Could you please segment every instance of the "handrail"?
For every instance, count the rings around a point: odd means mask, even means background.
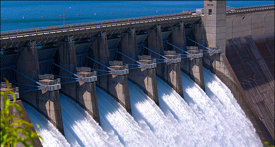
[[[150,19],[154,18],[169,17],[185,15],[190,15],[190,12],[182,12],[184,13],[180,13],[161,15],[147,16],[128,18],[124,18],[112,20],[106,20],[91,22],[87,22],[71,24],[64,25],[50,26],[41,27],[25,29],[18,30],[4,31],[1,32],[1,35],[17,34],[20,33],[29,32],[34,31],[32,32],[43,31],[52,30],[68,28],[77,27],[81,27],[89,25],[103,24],[112,22],[115,23],[129,21],[135,20]]]
[[[274,9],[275,7],[274,7],[275,5],[274,4],[270,4],[268,5],[253,6],[243,7],[233,8],[233,11],[231,11],[225,12],[228,14],[237,13],[251,11],[256,11],[270,9]]]

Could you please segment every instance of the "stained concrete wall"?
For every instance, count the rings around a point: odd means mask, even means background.
[[[260,54],[262,55],[264,59],[266,64],[267,64],[268,68],[271,73],[271,74],[274,78],[274,44],[274,34],[270,34],[272,35],[261,35],[252,37],[256,45],[259,50]]]
[[[258,35],[273,34],[274,34],[274,10],[265,10],[267,11],[253,12],[242,13],[232,14],[228,14],[226,17],[226,40],[234,38],[247,36],[250,35],[253,37]]]
[[[28,92],[20,94],[20,97],[26,102],[36,109],[47,118],[48,118],[53,125],[63,134],[64,134],[63,124],[62,119],[60,101],[59,96],[59,92],[60,91],[56,90],[54,91],[50,91],[46,92],[38,91]],[[38,57],[37,54],[37,50],[35,42],[30,42],[27,47],[20,48],[20,54],[16,62],[17,68],[18,71],[22,73],[36,81],[38,81],[39,67]],[[24,84],[28,84],[35,85],[35,83],[26,78],[23,78],[23,76],[17,73],[17,81]],[[26,87],[21,85],[20,88],[21,91],[26,90]]]
[[[263,123],[274,140],[274,78],[271,73],[264,59],[251,36],[248,36],[243,38],[235,38],[228,41],[227,50],[227,56],[232,67],[238,79],[241,83],[242,88],[243,88],[246,95],[249,99],[249,102],[252,107],[251,108],[256,112],[257,116]]]
[[[67,96],[72,99],[77,103],[84,109],[99,123],[100,123],[97,99],[96,90],[96,86],[95,82],[86,82],[83,81],[79,82],[71,83],[67,84],[63,84],[61,88],[61,92],[65,94]],[[73,38],[74,37],[70,36],[67,39],[60,43],[59,50],[59,57],[58,55],[59,61],[59,65],[73,73],[77,74],[82,78],[89,77],[93,76],[91,72],[79,73],[79,75],[76,70],[77,66],[77,65],[75,49]],[[74,76],[67,72],[63,70],[61,73],[62,76],[74,77]],[[64,81],[65,83],[65,79],[61,79]]]

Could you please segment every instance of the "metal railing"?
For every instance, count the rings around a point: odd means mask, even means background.
[[[264,10],[270,10],[275,8],[275,5],[273,4],[269,4],[271,5],[266,5],[254,6],[242,7],[234,8],[230,11],[226,12],[228,14],[238,13],[245,12],[257,11]]]
[[[172,14],[156,15],[152,16],[148,16],[129,18],[117,19],[111,20],[107,20],[91,22],[80,23],[63,25],[51,26],[42,27],[25,29],[18,30],[6,31],[1,32],[1,36],[6,35],[16,35],[24,33],[32,33],[44,31],[51,31],[65,29],[71,29],[79,27],[86,27],[99,25],[100,27],[103,25],[107,25],[113,23],[130,22],[144,20],[144,21],[148,19],[155,19],[159,18],[160,19],[166,17],[174,17],[179,16],[177,17],[183,18],[196,17],[196,15],[191,15],[192,13],[191,11],[189,12],[178,13]],[[184,16],[185,15],[187,16]]]

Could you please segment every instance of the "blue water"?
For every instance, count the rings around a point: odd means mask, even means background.
[[[33,28],[57,25],[63,25],[63,12],[66,8],[70,7],[72,8],[65,11],[65,20],[66,24],[80,23],[104,20],[118,19],[123,18],[137,17],[166,14],[180,13],[184,10],[194,10],[197,8],[203,8],[203,1],[1,1],[1,31],[15,30]],[[267,4],[274,4],[274,1],[227,1],[228,6],[236,7],[251,6]],[[158,10],[158,13],[155,12]],[[96,16],[93,14],[96,13]]]

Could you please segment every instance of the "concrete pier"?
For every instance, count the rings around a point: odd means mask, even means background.
[[[148,33],[148,48],[149,48],[162,55],[164,55],[164,49],[163,45],[162,32],[161,25],[156,25],[155,28],[148,31],[149,35]],[[159,74],[161,74],[164,67],[164,64],[159,64],[156,69],[156,73]],[[155,58],[159,58],[159,56],[155,54],[152,54],[152,57]]]
[[[128,78],[136,84],[158,105],[159,105],[158,93],[157,88],[156,73],[155,69],[157,65],[151,58],[152,57],[148,56],[144,55],[145,56],[139,56],[139,62],[143,64],[144,66],[144,67],[136,69],[131,70],[129,75]]]
[[[82,68],[77,68],[77,75],[79,75],[82,79],[83,77],[83,81],[78,81],[80,82],[76,83],[76,95],[77,103],[85,109],[99,124],[100,122],[98,106],[96,91],[96,82],[97,78],[96,76],[96,72],[91,72],[91,68],[87,67],[80,67]]]
[[[122,36],[120,43],[120,45],[118,46],[120,46],[119,50],[124,54],[130,57],[135,60],[138,60],[138,50],[136,36],[135,28],[131,28],[128,33],[123,33]],[[128,63],[129,62],[133,62],[131,61],[130,60],[126,58],[124,62]]]
[[[156,69],[157,72],[156,72],[158,76],[168,83],[171,86],[183,97],[183,93],[181,77],[180,64],[181,59],[174,53],[176,52],[165,52],[164,50],[162,36],[162,32],[161,27],[162,26],[158,25],[153,30],[149,30],[148,41],[148,47],[156,52],[161,55],[163,55],[166,53],[165,57],[169,60],[170,58],[170,61],[165,63],[159,64]],[[159,56],[155,54],[153,54],[152,57],[157,58],[159,58]]]
[[[127,66],[123,65],[122,61],[110,61],[110,68],[113,69],[112,73],[113,74],[108,76],[109,84],[108,82],[108,87],[101,87],[103,88],[109,92],[115,99],[117,99],[120,104],[131,114],[131,108],[129,91],[128,82],[128,77],[129,71]]]
[[[109,52],[107,39],[106,32],[99,32],[99,33],[96,38],[95,36],[93,39],[93,41],[89,50],[89,57],[90,57],[103,64],[107,66],[109,66]],[[97,81],[97,85],[98,85],[101,87],[108,87],[108,78],[105,78],[108,76],[100,76],[102,77],[98,77]],[[105,67],[100,66],[96,64],[94,68],[100,69],[103,70],[107,70],[103,68]],[[92,65],[94,64],[90,63],[90,67],[94,66]]]
[[[172,44],[182,49],[186,50],[186,39],[184,26],[184,22],[180,22],[177,26],[173,26],[171,32],[170,39]],[[176,52],[179,53],[181,52]]]
[[[125,65],[124,67],[122,61],[109,61],[109,52],[107,39],[106,32],[100,32],[97,37],[93,38],[93,42],[90,48],[89,55],[92,58],[113,70],[111,75],[102,76],[98,77],[97,86],[98,86],[104,90],[109,94],[115,98],[130,114],[131,112],[130,98],[129,91],[128,82],[128,78],[127,74],[129,74],[129,71]],[[100,69],[105,70],[110,70],[103,66],[97,65],[94,67]]]
[[[189,74],[190,78],[194,80],[204,91],[205,89],[204,77],[203,70],[203,61],[202,56],[203,58],[202,50],[199,50],[197,46],[188,46],[187,49],[188,52],[192,54],[192,56],[188,58],[189,60],[189,69],[186,69]]]
[[[161,78],[165,80],[169,85],[173,87],[173,88],[177,93],[183,97],[183,90],[181,76],[181,71],[180,67],[181,59],[179,54],[175,54],[177,53],[174,51],[164,51],[164,56],[168,58],[170,61],[165,64],[163,72],[158,74]]]
[[[143,64],[145,66],[144,67],[137,69],[135,69],[131,70],[128,76],[129,79],[140,87],[150,98],[156,102],[156,104],[159,104],[157,88],[156,77],[156,73],[155,69],[156,67],[156,63],[154,63],[150,56],[138,56],[138,49],[137,45],[135,29],[133,28],[132,27],[128,33],[124,33],[120,42],[120,51],[124,54],[137,61]],[[125,58],[124,62],[129,63],[133,63],[133,61],[127,58]]]
[[[92,71],[91,73],[91,68],[85,67],[76,67],[77,65],[75,50],[74,42],[72,36],[68,36],[66,40],[59,46],[59,60],[60,58],[59,65],[62,67],[79,76],[79,82],[64,84],[62,86],[61,90],[64,94],[72,99],[77,103],[84,109],[100,124],[98,107],[96,92],[96,85],[95,83],[97,79],[96,75]],[[63,70],[61,73],[62,76],[73,77],[75,77],[74,76],[67,72]]]
[[[60,102],[59,95],[59,91],[57,88],[56,90],[48,91],[36,91],[28,92],[20,94],[20,97],[26,102],[36,109],[48,119],[49,119],[52,124],[63,134],[64,134],[63,124],[62,119]],[[21,53],[17,60],[16,65],[17,63],[17,70],[23,74],[31,78],[36,81],[40,80],[39,79],[39,66],[37,52],[36,43],[34,42],[29,42],[28,46],[20,48]],[[23,76],[18,73],[17,74],[17,81],[19,81],[25,84],[35,85],[35,83],[26,78],[22,77]],[[26,90],[25,86],[21,85],[19,90]],[[44,85],[45,87],[47,84],[41,81]],[[49,84],[48,85],[52,85],[52,83],[47,83]]]

